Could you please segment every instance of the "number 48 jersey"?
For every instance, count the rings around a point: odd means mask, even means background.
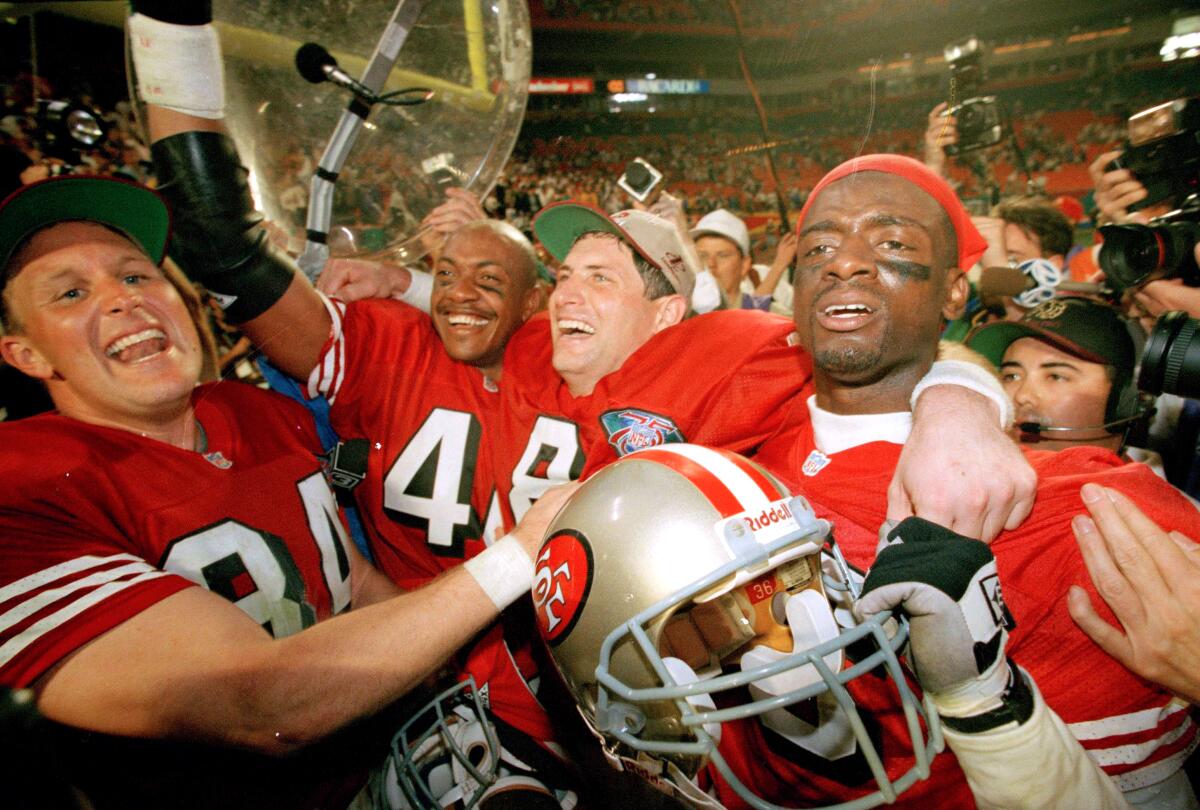
[[[26,686],[69,653],[173,593],[198,584],[230,600],[276,637],[283,637],[349,608],[352,550],[318,456],[319,445],[305,409],[279,396],[241,383],[219,383],[198,387],[193,395],[194,412],[207,437],[207,453],[190,452],[138,434],[49,414],[0,425],[0,625],[0,684]]]
[[[487,388],[480,370],[449,357],[428,316],[405,304],[384,300],[360,301],[348,306],[339,300],[325,299],[334,324],[319,363],[308,380],[308,396],[324,395],[329,400],[331,424],[343,439],[366,438],[369,443],[366,477],[354,490],[376,564],[393,582],[408,590],[419,586],[443,571],[484,550],[485,535],[494,540],[499,521],[492,494],[490,453],[484,426],[499,405],[499,393]]]

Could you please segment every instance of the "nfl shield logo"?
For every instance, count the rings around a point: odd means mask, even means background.
[[[831,459],[827,456],[819,451],[814,449],[809,455],[802,466],[802,470],[803,474],[809,477],[815,476],[830,463]]]
[[[671,442],[681,443],[687,441],[671,419],[650,412],[633,409],[614,410],[601,414],[601,422],[611,444],[619,456],[624,456],[639,450]]]

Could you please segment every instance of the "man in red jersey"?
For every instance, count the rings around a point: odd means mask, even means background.
[[[33,689],[40,712],[62,725],[58,756],[95,806],[282,807],[343,806],[360,786],[364,764],[353,734],[321,742],[400,698],[530,586],[532,560],[554,498],[527,525],[480,556],[482,567],[452,571],[418,592],[403,595],[359,555],[347,537],[304,409],[278,396],[237,382],[197,386],[203,360],[196,329],[179,294],[160,268],[170,224],[164,201],[142,186],[104,178],[64,177],[25,187],[0,204],[0,348],[6,363],[45,383],[58,412],[0,425],[0,595],[0,684]]]
[[[800,342],[814,358],[814,396],[795,400],[780,432],[767,441],[756,459],[788,480],[835,526],[839,545],[850,562],[864,571],[872,564],[887,511],[887,485],[912,424],[908,403],[911,390],[933,360],[941,324],[965,291],[966,246],[978,238],[962,207],[946,184],[917,162],[894,156],[866,156],[836,167],[815,189],[800,219],[795,318]],[[1095,593],[1071,534],[1071,518],[1081,510],[1080,487],[1089,480],[1123,492],[1163,525],[1190,534],[1200,529],[1196,510],[1145,466],[1126,464],[1109,450],[1089,447],[1027,455],[1039,475],[1037,500],[1030,518],[1017,530],[1002,533],[992,544],[1007,602],[1016,621],[1007,645],[1010,657],[1031,674],[1049,705],[1134,804],[1182,807],[1195,800],[1180,767],[1196,744],[1196,730],[1186,711],[1170,694],[1141,680],[1097,648],[1070,622],[1065,597],[1073,584]],[[810,759],[789,750],[764,727],[742,722],[725,739],[749,783],[766,784],[772,793],[815,800],[844,799],[865,792],[850,778],[838,782],[835,769],[814,770]],[[915,806],[970,803],[968,788],[952,757],[937,758],[931,778],[914,786],[901,800]],[[911,764],[887,755],[897,749],[896,709],[885,696],[862,690],[855,697],[875,712],[889,772],[901,772]],[[965,719],[940,704],[952,747],[967,736],[955,730]],[[869,314],[838,318],[848,308]]]

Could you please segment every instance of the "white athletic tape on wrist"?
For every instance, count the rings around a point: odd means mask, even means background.
[[[517,538],[511,535],[506,535],[480,554],[466,561],[463,567],[468,571],[499,611],[503,610],[519,597],[529,593],[532,586],[534,571],[533,562]]]
[[[213,25],[191,26],[166,23],[141,14],[133,14],[128,19],[132,54],[140,98],[145,102],[188,114],[210,119],[224,118],[225,97],[222,56],[217,31]]]
[[[408,288],[399,296],[400,300],[427,313],[431,313],[431,296],[433,288],[432,274],[409,267],[411,279]]]
[[[927,374],[919,381],[912,393],[910,400],[910,407],[915,410],[918,399],[925,390],[933,386],[946,384],[961,386],[987,397],[996,405],[999,411],[1001,430],[1008,430],[1012,425],[1014,414],[1012,402],[1000,383],[991,373],[970,362],[958,360],[941,360],[934,363]]]

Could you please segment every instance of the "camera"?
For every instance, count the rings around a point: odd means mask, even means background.
[[[1143,209],[1165,200],[1181,200],[1200,191],[1200,97],[1176,99],[1139,112],[1129,118],[1127,144],[1122,155],[1107,165],[1106,171],[1127,168],[1145,187],[1148,194],[1145,198],[1128,206],[1131,211]]]
[[[955,155],[995,145],[1002,141],[1006,133],[1006,118],[1001,104],[995,96],[978,96],[983,83],[982,52],[977,38],[972,37],[962,42],[947,45],[944,50],[945,59],[950,68],[952,93],[951,100],[966,97],[963,101],[953,104],[944,114],[956,117],[958,141],[945,147],[946,154]]]
[[[94,148],[103,142],[108,129],[99,112],[85,105],[65,100],[38,99],[35,114],[38,147],[42,153],[70,164],[79,164],[82,152]]]
[[[662,187],[663,175],[644,159],[639,157],[634,159],[627,164],[623,173],[617,181],[617,185],[636,201],[645,205],[651,205],[660,192]]]
[[[1186,199],[1180,208],[1150,221],[1148,225],[1131,224],[1103,226],[1099,230],[1104,239],[1099,255],[1099,262],[1108,283],[1117,293],[1160,279],[1182,278],[1188,286],[1200,286],[1200,273],[1195,262],[1194,247],[1200,239],[1200,194],[1193,194]]]
[[[1143,352],[1137,386],[1139,390],[1156,396],[1163,393],[1172,394],[1188,398],[1200,398],[1200,342],[1197,338],[1200,331],[1200,321],[1190,317],[1184,311],[1174,311],[1163,314],[1156,323],[1148,338]]]

